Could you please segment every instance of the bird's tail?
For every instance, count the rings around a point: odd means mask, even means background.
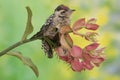
[[[52,58],[53,57],[53,53],[51,45],[45,40],[42,40],[42,48],[43,48],[45,53],[47,54],[48,58]]]
[[[43,39],[45,38],[42,38],[43,35],[40,31],[38,32],[30,38],[31,40],[40,39],[42,40],[42,47],[45,53],[47,54],[48,58],[52,58],[53,56],[52,46],[45,40]]]
[[[39,32],[38,32],[31,37],[30,39],[32,40],[37,39],[41,39],[43,35],[40,30]]]

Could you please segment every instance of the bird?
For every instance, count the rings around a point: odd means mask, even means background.
[[[52,58],[53,56],[53,52],[52,48],[53,49],[60,46],[60,42],[59,31],[61,27],[68,26],[70,25],[70,20],[71,14],[75,11],[74,9],[70,9],[70,8],[62,4],[58,6],[57,6],[54,11],[52,15],[49,16],[45,23],[46,24],[43,24],[39,31],[29,39],[38,39],[42,40],[42,48],[43,48],[45,53],[47,54],[48,58]],[[50,44],[49,40],[50,41],[53,43],[54,43],[54,45]]]

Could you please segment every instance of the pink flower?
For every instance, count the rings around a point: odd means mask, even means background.
[[[84,69],[83,65],[84,64],[80,62],[79,59],[75,59],[71,61],[71,68],[75,71],[79,72],[83,70]]]
[[[96,19],[92,18],[93,19],[88,20],[86,24],[86,27],[84,28],[91,30],[97,30],[99,26],[100,25],[96,24],[95,25]]]
[[[72,56],[76,58],[81,58],[82,56],[82,49],[81,48],[77,46],[73,46],[71,49],[70,53],[71,55]]]
[[[68,64],[71,60],[71,57],[68,50],[65,49],[61,47],[57,47],[59,48],[55,48],[55,50],[60,59],[67,62]]]
[[[77,20],[73,25],[73,29],[72,27],[73,31],[75,31],[82,29],[85,25],[87,23],[85,22],[85,18],[84,18]]]
[[[85,47],[86,51],[92,51],[96,49],[99,45],[98,43],[93,43]]]
[[[97,30],[99,26],[97,24],[87,23],[86,25],[86,29],[91,30]]]
[[[85,18],[84,18],[77,20],[73,25],[72,29],[71,30],[70,26],[65,26],[60,29],[60,42],[61,46],[56,48],[55,47],[55,52],[56,52],[59,58],[60,59],[71,65],[72,70],[75,71],[79,72],[83,70],[90,70],[94,68],[94,66],[99,66],[105,59],[104,55],[100,55],[103,53],[104,49],[105,48],[99,48],[98,50],[98,48],[100,44],[97,43],[96,38],[93,37],[97,35],[97,33],[95,32],[87,32],[86,34],[82,34],[78,32],[77,31],[83,28],[91,30],[95,30],[98,29],[98,25],[96,24],[95,23],[96,20],[93,18],[89,20],[86,22],[85,23]],[[73,41],[69,34],[69,32],[71,32],[75,34],[75,35],[79,35],[80,36],[85,37],[86,40],[91,41],[94,43],[88,45],[82,49],[82,48],[76,45],[74,45]]]
[[[104,48],[97,49],[99,45],[98,43],[94,43],[92,44],[91,44],[85,47],[83,52],[83,56],[84,60],[89,61],[97,66],[99,66],[99,64],[100,64],[105,60],[105,56],[100,54],[103,52]]]
[[[94,68],[94,67],[90,61],[84,60],[83,62],[84,70],[87,70],[85,69],[90,70]]]
[[[99,64],[100,64],[105,60],[104,57],[103,57],[99,55],[92,54],[88,53],[84,53],[83,55],[83,59],[84,57],[85,62],[89,63],[93,63],[88,65],[93,66],[92,64],[96,64],[94,65],[99,66]]]
[[[100,52],[104,50],[102,49],[98,49],[100,50],[95,49],[98,47],[98,44],[96,43],[86,46],[84,49],[81,49],[81,48],[77,46],[73,46],[70,51],[64,51],[64,49],[60,47],[58,48],[57,49],[58,53],[57,53],[60,59],[70,64],[72,69],[75,71],[80,72],[78,71],[87,70],[85,69],[89,70],[93,69],[94,65],[98,66],[105,60],[103,55],[102,57],[100,54],[101,53],[91,53],[88,51],[97,51],[95,52],[99,51]]]
[[[97,42],[96,36],[99,34],[95,32],[87,32],[84,36],[86,40],[93,42]]]
[[[73,31],[77,31],[85,27],[86,29],[93,30],[97,30],[99,26],[98,24],[95,24],[96,20],[97,19],[93,18],[89,20],[86,22],[85,23],[85,18],[82,18],[78,20],[73,24],[72,30],[73,28]]]

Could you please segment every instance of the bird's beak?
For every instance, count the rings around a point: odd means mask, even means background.
[[[70,9],[68,13],[69,17],[75,10],[74,9]]]
[[[73,12],[76,10],[74,9],[70,10]]]
[[[70,13],[73,13],[75,10],[76,9],[70,9]]]

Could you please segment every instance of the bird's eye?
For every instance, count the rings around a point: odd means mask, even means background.
[[[67,11],[62,11],[61,14],[63,14]]]

